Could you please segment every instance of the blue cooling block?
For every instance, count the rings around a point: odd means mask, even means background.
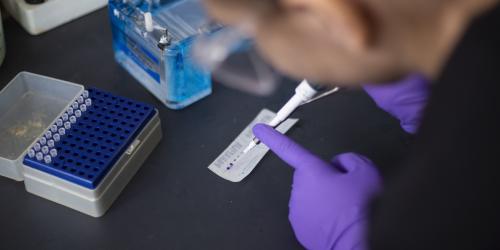
[[[53,124],[29,151],[24,160],[24,165],[34,168],[49,174],[90,189],[95,189],[121,156],[127,149],[134,139],[155,114],[155,110],[152,106],[95,89],[90,89],[76,99],[57,121]],[[82,107],[85,103],[89,104]],[[65,131],[61,131],[63,127]]]

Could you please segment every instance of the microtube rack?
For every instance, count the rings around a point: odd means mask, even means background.
[[[162,138],[161,125],[158,112],[153,106],[93,88],[86,89],[81,85],[27,72],[20,72],[0,93],[0,116],[9,118],[7,124],[16,132],[4,140],[0,140],[0,175],[18,181],[24,181],[24,186],[28,192],[71,208],[94,217],[102,216],[109,208]],[[22,132],[27,134],[20,136]]]
[[[118,97],[106,92],[95,89],[90,89],[84,91],[49,128],[28,152],[24,160],[25,165],[59,177],[87,188],[95,189],[103,178],[132,141],[137,134],[154,115],[154,108],[149,105],[136,102],[122,97]]]

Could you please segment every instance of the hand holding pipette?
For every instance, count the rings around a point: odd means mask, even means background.
[[[309,84],[305,79],[296,87],[294,96],[280,109],[276,115],[268,124],[270,126],[274,128],[278,126],[282,122],[289,117],[289,116],[296,108],[305,103],[313,99],[316,94],[317,94],[318,90]],[[246,153],[260,143],[260,142],[255,136],[245,149],[244,149],[243,153]]]

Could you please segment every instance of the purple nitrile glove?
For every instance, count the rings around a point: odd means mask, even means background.
[[[382,85],[368,84],[364,85],[365,91],[369,94],[379,107],[387,112],[399,120],[402,128],[409,133],[414,134],[418,129],[429,94],[429,81],[423,76],[419,74],[412,74],[397,82]]]
[[[308,249],[335,249],[339,250],[352,249],[364,249],[365,237],[366,208],[372,196],[381,189],[381,179],[378,172],[371,161],[364,157],[353,153],[348,153],[339,155],[329,162],[323,160],[302,147],[284,135],[264,124],[257,124],[253,129],[254,135],[258,138],[282,159],[295,169],[292,190],[289,205],[289,218],[298,240]]]

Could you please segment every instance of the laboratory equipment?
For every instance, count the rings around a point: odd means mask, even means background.
[[[297,87],[295,90],[295,93],[289,101],[280,109],[276,115],[268,124],[269,126],[274,127],[278,126],[281,122],[285,120],[293,111],[301,105],[313,99],[316,94],[317,94],[321,87],[313,87],[313,85],[309,84],[307,80],[303,80]],[[260,142],[257,138],[253,137],[253,138],[248,145],[243,151],[245,153],[249,152],[253,148]],[[338,88],[334,88],[335,92]],[[333,92],[328,91],[332,94]]]
[[[272,120],[276,114],[269,110],[263,109],[251,123],[241,132],[219,156],[207,167],[213,172],[224,179],[234,182],[239,182],[249,175],[262,159],[269,150],[269,148],[262,144],[258,145],[254,150],[244,155],[243,151],[244,147],[253,136],[252,129],[257,123],[266,123]],[[281,133],[285,133],[297,123],[298,119],[288,118],[275,129]]]
[[[22,71],[0,92],[0,168],[0,175],[19,181],[24,181],[25,188],[29,192],[95,217],[102,216],[111,205],[160,140],[162,136],[159,117],[156,109],[149,105],[135,101],[93,88],[84,90],[84,86]],[[88,91],[86,100],[92,100],[92,105],[86,106],[86,111],[78,110],[82,113],[80,117],[71,116],[63,123],[61,117],[67,115],[67,111],[80,97],[84,97],[84,91]],[[51,132],[57,125],[57,133]]]
[[[6,9],[24,28],[28,32],[33,35],[37,35],[78,18],[105,6],[107,4],[107,0],[87,0],[83,1],[67,0],[1,0]]]
[[[123,67],[167,107],[174,109],[181,109],[193,103],[210,94],[212,90],[210,72],[199,67],[193,60],[191,51],[194,38],[201,33],[208,33],[217,32],[221,27],[220,25],[210,22],[199,0],[161,1],[140,1],[110,0],[108,5],[113,37],[113,44],[116,61]]]
[[[5,41],[3,32],[2,19],[1,12],[0,15],[0,66],[1,66],[5,57],[5,53],[6,48],[5,45]]]

